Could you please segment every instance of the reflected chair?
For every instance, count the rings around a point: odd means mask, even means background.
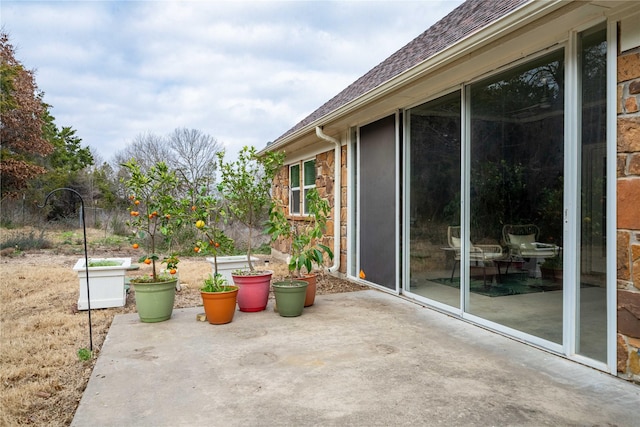
[[[493,262],[504,258],[503,248],[499,245],[478,245],[470,244],[469,253],[469,260],[476,263],[477,266],[482,266],[483,270],[483,278],[484,284],[486,287],[486,272],[487,264],[493,264]],[[454,262],[451,275],[451,282],[453,279],[455,269],[461,258],[461,251],[460,226],[448,226],[448,240],[449,248],[446,249],[454,252]],[[500,275],[499,266],[498,268],[498,272]]]
[[[508,224],[503,227],[503,239],[507,247],[509,262],[506,269],[505,274],[508,272],[509,266],[513,261],[520,261],[533,258],[538,260],[555,257],[560,254],[561,248],[557,245],[538,242],[539,234],[539,228],[533,224],[516,225]]]

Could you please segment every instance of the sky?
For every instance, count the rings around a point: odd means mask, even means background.
[[[114,155],[137,137],[146,134],[165,136],[177,128],[196,129],[215,138],[224,148],[231,160],[244,145],[252,145],[259,149],[277,138],[358,78],[416,37],[460,4],[462,0],[371,1],[26,1],[1,0],[0,5],[0,22],[16,51],[16,58],[27,68],[35,71],[36,82],[59,128],[69,125],[101,161],[112,161]]]

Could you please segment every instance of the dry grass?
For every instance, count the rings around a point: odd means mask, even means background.
[[[89,348],[89,335],[88,316],[86,311],[77,312],[78,278],[72,268],[78,258],[78,242],[69,246],[68,250],[60,250],[60,237],[46,236],[59,244],[54,250],[15,254],[0,257],[0,272],[2,279],[0,287],[0,378],[1,382],[0,409],[0,425],[12,426],[17,425],[66,426],[70,424],[114,316],[118,314],[136,312],[133,294],[128,295],[126,307],[92,310],[93,356],[90,361],[81,361],[77,353],[80,348]],[[198,285],[211,271],[211,265],[201,258],[182,259],[180,266],[180,280],[183,288],[176,296],[175,308],[202,306]],[[322,276],[318,282],[318,294],[358,290],[364,287],[329,276]],[[134,254],[125,246],[120,246],[110,248],[92,244],[91,256],[131,256]],[[274,259],[270,259],[270,269],[274,270],[274,280],[286,276],[286,266]],[[149,267],[143,265],[138,274],[146,274]],[[98,229],[99,239],[105,238]]]

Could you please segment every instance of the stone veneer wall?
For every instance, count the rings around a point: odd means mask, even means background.
[[[626,51],[619,55],[617,63],[617,96],[618,100],[617,113],[617,369],[621,377],[640,383],[640,114],[639,110],[640,100],[640,47],[630,51]]]
[[[334,241],[334,226],[336,215],[335,210],[334,189],[335,153],[333,149],[316,155],[316,184],[320,197],[327,199],[332,209],[330,217],[328,219],[324,237],[322,243],[333,249]],[[334,257],[340,256],[340,264],[339,273],[346,273],[346,244],[347,200],[346,150],[346,145],[341,148],[341,191],[340,236],[341,242],[339,254],[334,254]],[[273,196],[281,201],[285,206],[289,206],[289,166],[284,166],[274,179],[273,192]],[[280,238],[278,241],[272,244],[273,248],[283,253],[288,253],[289,249],[289,243]]]
[[[289,204],[289,178],[288,174],[289,170],[288,166],[284,166],[274,178],[272,188],[272,197],[280,202],[285,208],[286,215],[288,216],[289,212],[288,208]],[[285,240],[280,238],[275,242],[271,243],[272,248],[284,253],[289,253],[289,246]]]

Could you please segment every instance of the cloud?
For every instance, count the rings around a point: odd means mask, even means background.
[[[131,1],[58,1],[26,2],[9,0],[1,3],[2,23],[17,51],[17,57],[28,68],[36,69],[36,80],[59,126],[72,126],[84,143],[92,146],[107,160],[138,135],[147,132],[164,135],[179,127],[195,128],[216,138],[233,156],[244,145],[263,146],[283,133],[349,84],[404,45],[458,5],[461,1]]]

